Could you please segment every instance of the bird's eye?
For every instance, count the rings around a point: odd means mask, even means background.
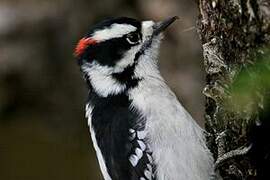
[[[140,35],[137,33],[131,33],[127,35],[126,40],[129,42],[127,43],[134,44],[138,44],[136,43],[140,42]]]

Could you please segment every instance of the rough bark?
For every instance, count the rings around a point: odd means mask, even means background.
[[[252,131],[260,119],[259,110],[250,112],[244,110],[250,106],[260,107],[258,102],[252,102],[242,109],[242,112],[232,111],[224,104],[231,98],[230,94],[227,90],[242,69],[251,64],[255,63],[260,55],[263,54],[264,48],[269,45],[270,33],[270,0],[199,0],[199,10],[200,12],[198,24],[200,37],[202,42],[206,75],[206,85],[203,92],[206,97],[206,129],[209,133],[208,139],[209,147],[213,153],[216,161],[216,169],[220,174],[223,179],[262,179],[266,177],[260,170],[250,153],[252,146]],[[269,143],[266,139],[265,143]]]

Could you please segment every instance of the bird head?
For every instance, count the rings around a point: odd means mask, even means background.
[[[163,31],[178,18],[175,16],[160,22],[146,21],[140,21],[130,18],[123,17],[110,19],[105,20],[95,25],[77,44],[74,54],[78,61],[80,68],[83,73],[86,80],[91,88],[98,94],[104,97],[121,93],[137,85],[140,80],[144,78],[145,75],[136,72],[143,71],[145,72],[150,71],[151,67],[147,67],[148,63],[154,65],[157,58],[158,50]],[[145,65],[139,65],[141,61],[150,61]]]

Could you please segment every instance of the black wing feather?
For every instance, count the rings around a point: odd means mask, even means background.
[[[89,103],[94,107],[92,113],[92,127],[95,131],[97,143],[102,153],[109,174],[113,180],[154,180],[153,174],[154,170],[154,165],[152,162],[151,152],[148,146],[146,137],[141,136],[145,127],[144,121],[136,111],[130,109],[130,102],[127,96],[122,94],[123,95],[112,96],[105,98],[100,97],[92,91],[89,97]],[[138,162],[135,164],[131,162],[131,156],[138,156]]]

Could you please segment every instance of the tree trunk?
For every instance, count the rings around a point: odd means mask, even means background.
[[[206,74],[206,85],[203,92],[206,97],[206,112],[205,116],[206,122],[205,126],[210,135],[207,138],[209,147],[213,154],[216,161],[216,170],[223,179],[270,179],[268,175],[270,171],[269,167],[259,164],[256,158],[261,157],[269,160],[269,137],[256,137],[265,139],[262,144],[268,144],[267,152],[257,151],[253,150],[254,142],[254,129],[256,129],[256,123],[261,122],[262,120],[259,110],[261,106],[259,102],[251,102],[252,106],[257,107],[257,111],[245,111],[250,105],[246,105],[241,112],[233,111],[225,104],[231,98],[230,94],[227,90],[231,85],[241,70],[250,65],[256,63],[258,58],[269,44],[270,36],[270,0],[199,0],[199,11],[200,11],[198,27],[201,40],[203,45],[204,63]],[[264,99],[269,99],[264,96]],[[263,116],[264,118],[270,116]]]

